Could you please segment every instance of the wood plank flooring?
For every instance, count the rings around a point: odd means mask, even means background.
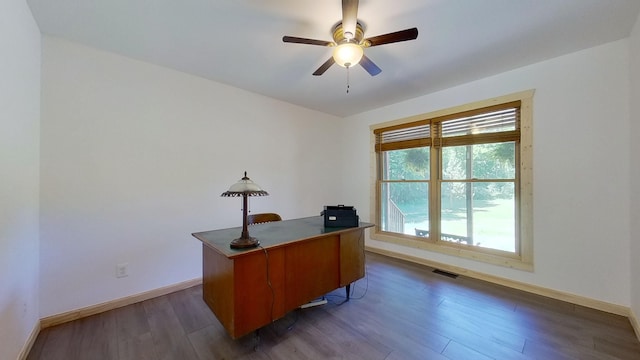
[[[629,322],[626,318],[460,276],[455,279],[434,273],[432,268],[406,262],[367,252],[367,275],[352,287],[353,299],[344,303],[344,289],[339,289],[327,295],[328,305],[296,311],[254,333],[234,341],[230,338],[202,300],[202,286],[195,287],[43,330],[39,335],[28,357],[32,360],[112,359],[117,360],[171,359],[244,359],[248,360],[303,359],[464,359],[640,359],[640,345]]]

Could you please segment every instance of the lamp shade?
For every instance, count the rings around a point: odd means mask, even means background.
[[[363,47],[357,44],[349,42],[346,42],[339,45],[334,49],[333,54],[333,58],[338,65],[349,68],[355,65],[360,61],[364,54]]]
[[[226,197],[235,197],[244,195],[251,196],[267,196],[268,194],[266,191],[262,190],[260,186],[247,177],[247,173],[245,171],[244,177],[230,187],[229,190],[221,194],[221,196]]]

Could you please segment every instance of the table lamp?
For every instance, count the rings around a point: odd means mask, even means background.
[[[230,243],[230,247],[234,249],[239,249],[255,247],[259,245],[259,242],[256,238],[250,237],[248,230],[248,202],[247,200],[248,196],[268,196],[267,192],[263,190],[247,176],[246,170],[244,173],[244,177],[230,187],[229,190],[221,194],[222,197],[234,197],[243,196],[243,227],[241,237],[235,239]]]

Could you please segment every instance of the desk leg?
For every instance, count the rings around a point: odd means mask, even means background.
[[[350,292],[351,284],[347,284],[345,287],[346,293],[346,301],[349,301],[350,299]]]

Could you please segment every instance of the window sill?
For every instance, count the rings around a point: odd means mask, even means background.
[[[469,249],[469,246],[443,242],[435,243],[431,241],[424,240],[420,240],[412,236],[391,233],[374,230],[370,234],[371,239],[399,245],[407,247],[425,250],[491,264],[525,271],[533,272],[534,267],[532,262],[524,261],[518,256],[514,254],[505,254],[501,251],[497,251],[489,249]]]

